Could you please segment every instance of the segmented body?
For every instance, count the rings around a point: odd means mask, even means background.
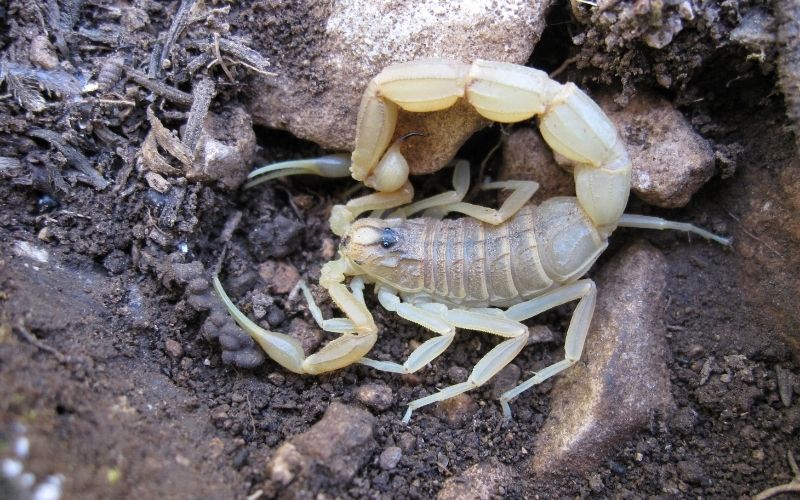
[[[605,241],[574,198],[563,197],[549,200],[540,206],[525,206],[504,224],[490,225],[468,217],[441,220],[426,217],[393,221],[374,219],[364,219],[353,224],[355,232],[360,227],[389,227],[396,241],[383,258],[359,264],[369,279],[385,284],[406,295],[412,294],[457,307],[506,307],[519,303],[553,288],[577,280],[605,249]]]

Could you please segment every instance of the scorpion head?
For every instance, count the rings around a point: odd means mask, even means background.
[[[379,267],[392,267],[396,266],[401,245],[401,233],[398,228],[400,220],[388,220],[368,218],[355,221],[343,237],[340,244],[340,250],[343,256],[370,274],[372,269]]]

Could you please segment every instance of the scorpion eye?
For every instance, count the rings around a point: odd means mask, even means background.
[[[388,249],[394,246],[398,241],[398,237],[396,232],[390,228],[386,227],[388,228],[384,228],[383,232],[380,238],[380,244],[384,249]]]

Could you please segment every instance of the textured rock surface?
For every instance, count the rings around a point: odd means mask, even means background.
[[[508,492],[508,488],[514,480],[513,470],[508,466],[495,462],[474,465],[458,475],[447,480],[437,496],[437,500],[458,500],[467,498],[478,500],[485,500],[504,497]]]
[[[256,139],[249,114],[243,108],[233,107],[218,113],[208,113],[203,123],[202,131],[194,151],[195,161],[185,174],[189,180],[206,181],[217,180],[228,189],[235,189],[242,184],[251,168]]]
[[[297,15],[284,9],[276,9],[268,15],[275,17],[263,21],[268,32],[272,26],[306,24],[314,28],[307,31],[301,46],[281,47],[281,37],[268,37],[255,49],[270,56],[277,76],[261,78],[255,85],[249,108],[257,123],[283,129],[332,149],[352,150],[355,135],[356,115],[362,92],[371,78],[392,63],[428,57],[447,57],[469,61],[479,58],[521,63],[527,60],[544,27],[544,15],[550,0],[532,2],[513,0],[455,3],[442,0],[423,3],[409,2],[349,0],[332,5],[318,4],[303,12],[303,19],[289,18]],[[473,131],[486,123],[467,106],[459,105],[448,111],[427,115],[401,114],[397,134],[413,131],[424,132],[428,136],[406,141],[404,148],[413,172],[431,172],[442,166]]]
[[[356,473],[367,461],[375,447],[375,442],[373,438],[374,417],[364,410],[337,403],[331,403],[322,419],[304,433],[295,436],[278,448],[266,468],[268,483],[265,488],[272,494],[279,494],[281,498],[313,497],[314,493],[325,488],[348,483]]]
[[[618,129],[627,145],[633,164],[632,189],[638,197],[653,205],[670,208],[687,205],[692,195],[714,174],[715,155],[711,145],[694,131],[690,123],[669,101],[655,94],[640,92],[632,98],[625,108],[616,111],[610,95],[598,95],[598,100]]]
[[[666,280],[666,260],[660,252],[648,244],[637,243],[624,250],[604,268],[597,280],[598,298],[595,314],[582,358],[583,362],[577,364],[556,380],[552,395],[551,412],[535,443],[533,469],[536,474],[579,473],[587,471],[604,460],[612,447],[630,438],[633,433],[647,426],[654,412],[668,410],[672,404],[666,360],[663,292]]]
[[[598,101],[620,132],[630,154],[633,165],[631,189],[640,198],[653,205],[669,208],[684,206],[695,192],[713,175],[715,158],[713,150],[707,141],[695,133],[687,119],[666,100],[653,94],[638,93],[624,109],[619,109],[608,94],[599,96]],[[528,179],[536,181],[541,185],[533,200],[538,203],[553,196],[574,195],[573,177],[557,166],[552,153],[537,131],[530,129],[519,129],[506,138],[503,147],[503,166],[499,175],[500,179]]]
[[[500,180],[533,180],[539,183],[539,188],[532,198],[532,202],[539,204],[548,199],[557,196],[574,196],[574,181],[572,175],[557,165],[550,149],[537,130],[530,128],[520,128],[504,138],[502,150],[503,163],[498,176]]]

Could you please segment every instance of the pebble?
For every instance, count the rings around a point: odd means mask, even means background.
[[[512,468],[493,460],[487,463],[481,463],[473,465],[461,473],[446,480],[442,488],[437,495],[437,500],[459,500],[468,498],[474,500],[486,500],[504,497],[507,489],[516,479]]]
[[[300,342],[306,356],[316,351],[323,339],[323,334],[321,329],[316,326],[316,324],[313,325],[300,318],[294,318],[290,324],[287,334]]]
[[[777,366],[775,366],[778,389],[782,404],[787,408],[792,405],[793,390],[793,386],[796,380],[796,378],[790,370]]]
[[[287,262],[271,260],[267,260],[258,266],[258,274],[268,286],[272,293],[281,295],[289,293],[296,285],[300,279],[300,274],[294,266]]]
[[[171,357],[176,359],[181,357],[183,353],[182,347],[180,343],[172,339],[167,339],[165,342],[165,346],[166,350]]]
[[[369,407],[379,411],[384,411],[392,406],[394,400],[393,396],[393,392],[391,388],[381,383],[367,383],[357,388],[356,393],[357,399],[364,404]]]
[[[396,446],[390,446],[385,449],[381,454],[379,458],[379,464],[381,468],[385,470],[389,470],[395,468],[401,459],[403,454],[402,449]]]
[[[59,63],[56,51],[46,35],[36,35],[31,41],[29,52],[29,58],[32,63],[44,69],[49,70],[55,69]]]
[[[505,392],[518,385],[521,377],[521,369],[515,363],[510,363],[501,370],[491,381],[491,395],[492,399],[497,399]]]
[[[444,420],[452,427],[457,427],[478,411],[478,406],[475,400],[470,394],[463,393],[454,397],[438,403],[435,412],[438,417]]]
[[[595,314],[582,357],[583,362],[572,366],[556,379],[551,395],[551,411],[535,441],[533,471],[539,474],[559,474],[568,471],[572,474],[587,472],[606,460],[616,445],[629,439],[634,433],[649,426],[654,411],[666,411],[673,405],[666,362],[663,292],[666,284],[667,263],[663,255],[649,244],[636,243],[622,250],[601,270],[596,281],[598,290]]]
[[[322,419],[306,431],[292,437],[278,448],[266,467],[266,476],[281,489],[285,489],[282,496],[288,498],[313,498],[318,491],[349,483],[358,471],[368,462],[376,445],[373,437],[375,418],[368,412],[362,409],[335,402],[330,404]]]
[[[477,58],[522,63],[526,62],[545,25],[545,15],[550,1],[533,2],[514,0],[499,2],[470,2],[459,4],[457,9],[449,0],[439,0],[410,4],[388,0],[369,1],[345,0],[325,9],[312,9],[305,13],[305,19],[298,21],[293,13],[279,9],[269,11],[274,18],[263,20],[269,26],[292,26],[302,22],[308,23],[307,38],[298,43],[297,37],[292,39],[293,44],[303,43],[303,50],[281,44],[279,36],[250,37],[254,40],[265,40],[266,46],[253,45],[254,50],[275,55],[270,62],[281,71],[254,84],[249,108],[257,124],[288,130],[296,136],[315,142],[326,148],[353,151],[357,113],[363,92],[370,80],[389,64],[429,57],[446,57],[469,62]],[[425,137],[415,137],[404,142],[403,148],[413,173],[433,172],[444,166],[473,132],[487,123],[467,104],[462,101],[449,110],[430,114],[401,113],[396,133],[397,138],[408,131],[425,132]],[[314,88],[309,92],[309,79]]]
[[[194,161],[185,174],[190,181],[217,182],[229,190],[237,189],[245,180],[252,166],[252,161],[256,140],[251,117],[242,107],[230,106],[218,112],[208,112],[204,120],[200,134],[194,149]]]

